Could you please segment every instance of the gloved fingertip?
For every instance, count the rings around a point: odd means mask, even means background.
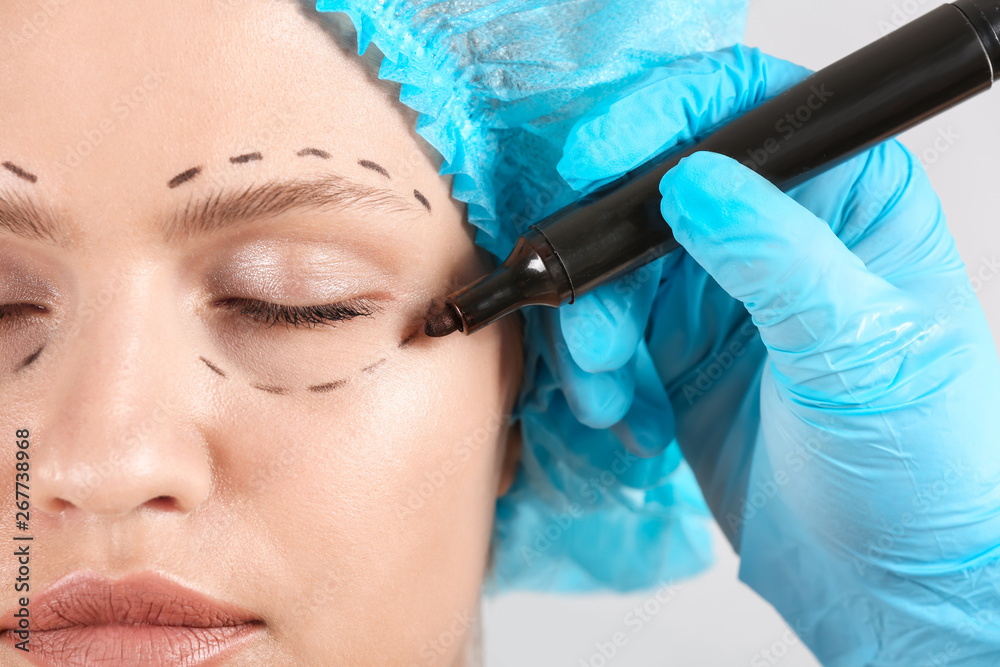
[[[629,312],[614,299],[602,299],[595,292],[582,296],[574,304],[561,308],[560,321],[561,329],[573,360],[585,371],[591,373],[607,372],[621,367],[632,357],[642,329],[637,322],[633,322],[628,318]]]
[[[627,414],[634,395],[634,373],[630,366],[611,373],[579,374],[564,384],[567,402],[571,410],[579,422],[590,428],[597,429],[606,429],[618,422]]]
[[[776,188],[743,164],[727,156],[702,150],[686,157],[675,167],[666,173],[660,182],[661,210],[675,234],[676,240],[690,250],[687,244],[694,243],[703,238],[716,226],[727,224],[729,216],[711,215],[705,213],[724,206],[735,215],[741,204],[745,205],[754,198],[746,195],[768,190],[778,193]]]
[[[564,180],[577,192],[587,192],[626,172],[635,166],[631,161],[629,151],[616,140],[614,131],[608,132],[606,117],[597,117],[579,124],[568,137],[563,154],[555,167]]]

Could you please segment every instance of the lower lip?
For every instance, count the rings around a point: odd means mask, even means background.
[[[77,667],[81,665],[103,664],[146,665],[161,667],[205,667],[217,664],[257,636],[263,629],[263,623],[221,627],[205,627],[146,625],[75,626],[51,631],[31,631],[26,658],[40,667]],[[6,631],[3,638],[12,648],[19,641],[11,631]]]

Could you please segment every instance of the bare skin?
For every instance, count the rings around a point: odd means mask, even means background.
[[[165,5],[127,0],[60,3],[40,26],[37,2],[14,0],[0,5],[0,26],[13,26],[0,48],[0,209],[32,199],[44,214],[31,228],[9,211],[0,214],[0,428],[5,442],[0,494],[13,499],[16,429],[31,431],[31,587],[36,594],[64,575],[86,568],[113,578],[149,570],[252,612],[264,622],[265,631],[223,665],[471,665],[495,502],[511,484],[521,444],[508,419],[522,374],[519,332],[513,317],[472,336],[425,337],[421,320],[433,300],[488,268],[463,213],[399,102],[295,3],[180,0]],[[267,303],[300,308],[269,327]],[[3,644],[0,663],[28,666],[25,655]],[[233,208],[204,206],[201,216],[181,216],[217,194]],[[17,563],[0,557],[0,580],[14,581]],[[13,610],[19,594],[4,586],[0,611]],[[14,507],[4,504],[4,538],[12,538]],[[240,211],[236,194],[259,197]],[[343,321],[317,321],[335,312]]]

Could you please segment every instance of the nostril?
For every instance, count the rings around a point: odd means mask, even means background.
[[[172,496],[161,495],[146,502],[144,505],[150,509],[162,511],[173,511],[179,509],[179,504],[176,498]]]
[[[57,514],[61,513],[65,510],[75,506],[71,501],[61,498],[53,498],[49,506],[46,510],[52,513]]]

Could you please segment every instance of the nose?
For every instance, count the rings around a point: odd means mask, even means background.
[[[178,363],[179,334],[169,310],[155,306],[171,300],[156,294],[155,281],[136,278],[117,290],[88,322],[72,321],[72,339],[61,332],[54,361],[53,382],[47,393],[45,426],[37,432],[32,480],[32,503],[38,511],[57,513],[74,509],[94,515],[119,516],[143,508],[190,513],[207,498],[211,484],[211,466],[204,440],[195,424],[189,401],[191,395],[183,369],[191,366]]]

